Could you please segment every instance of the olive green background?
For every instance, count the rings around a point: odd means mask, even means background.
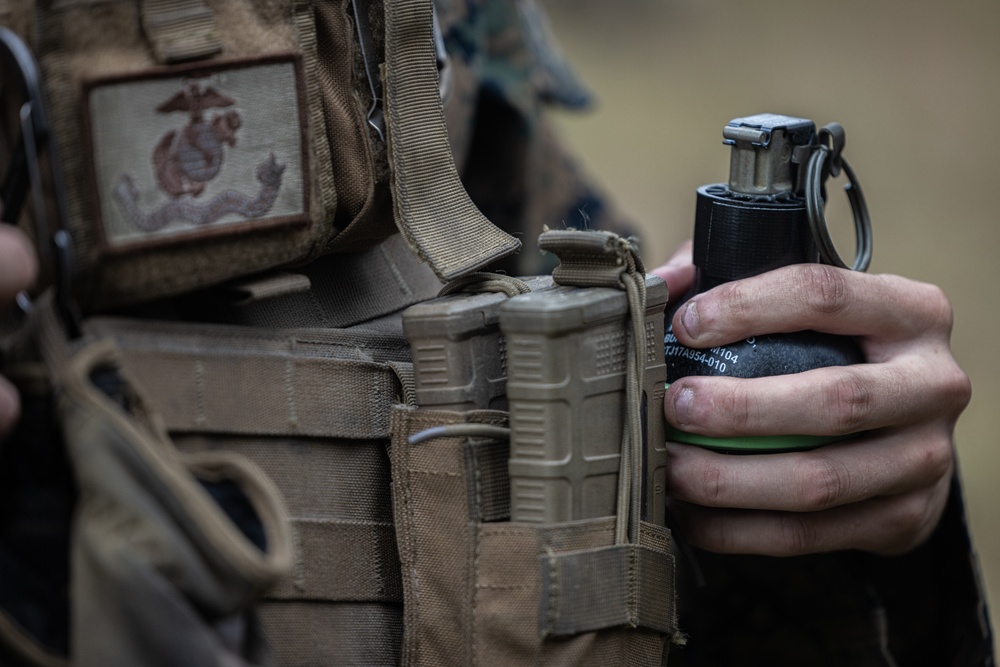
[[[559,116],[558,127],[625,210],[644,225],[644,256],[654,266],[691,233],[696,186],[727,179],[729,148],[722,145],[721,129],[732,118],[766,111],[809,118],[821,125],[837,120],[848,130],[846,156],[862,181],[874,224],[874,272],[899,274],[943,286],[957,311],[952,343],[959,362],[972,378],[975,397],[958,425],[956,438],[971,520],[995,618],[1000,608],[1000,364],[995,345],[1000,326],[997,303],[1000,241],[1000,159],[997,152],[1000,103],[1000,2],[980,0],[958,2],[845,0],[834,2],[795,2],[791,0],[545,0],[554,29],[570,62],[599,99],[595,113]],[[836,187],[828,215],[845,256],[854,250],[847,200]]]

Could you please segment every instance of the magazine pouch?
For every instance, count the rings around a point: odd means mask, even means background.
[[[642,521],[636,544],[615,545],[615,516],[551,524],[511,522],[507,463],[509,448],[504,440],[475,436],[436,436],[411,445],[410,437],[443,425],[504,426],[507,414],[496,411],[449,412],[398,406],[393,413],[392,469],[395,524],[403,576],[404,626],[402,657],[403,665],[662,665],[675,626],[673,572],[669,530]]]

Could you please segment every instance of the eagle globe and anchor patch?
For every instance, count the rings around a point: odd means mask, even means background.
[[[300,60],[294,54],[236,61],[163,68],[137,74],[91,81],[87,86],[86,122],[90,140],[92,173],[96,195],[98,231],[105,251],[113,252],[282,225],[305,224],[308,210],[308,137]]]

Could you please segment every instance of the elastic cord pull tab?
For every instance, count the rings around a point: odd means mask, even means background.
[[[553,280],[558,284],[585,287],[603,287],[624,288],[624,275],[644,276],[645,270],[635,240],[622,237],[612,232],[571,230],[546,230],[539,238],[539,248],[557,255],[561,263],[553,272]]]

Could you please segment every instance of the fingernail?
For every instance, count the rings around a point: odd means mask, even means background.
[[[675,417],[679,425],[683,425],[689,422],[694,396],[693,390],[689,388],[683,388],[677,394],[674,401]]]
[[[682,324],[688,335],[692,338],[697,338],[700,332],[700,320],[697,308],[697,303],[692,301],[687,304],[684,310],[682,317]]]

